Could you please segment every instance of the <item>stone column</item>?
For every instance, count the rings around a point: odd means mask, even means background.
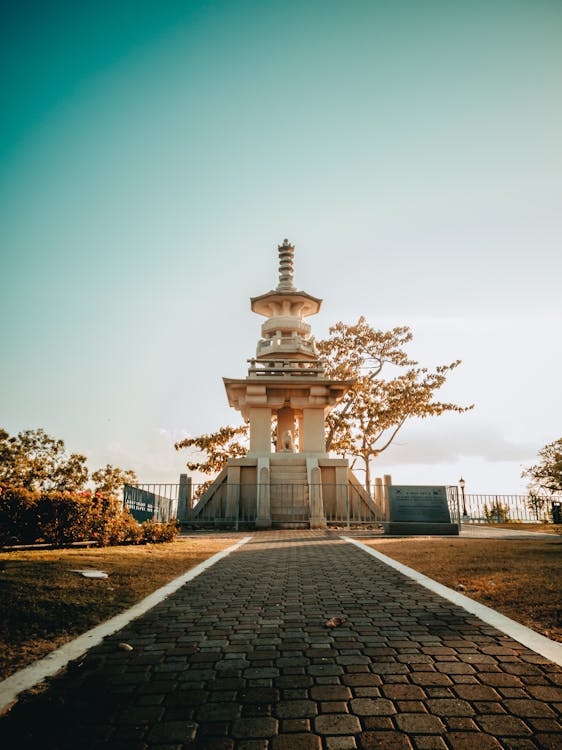
[[[252,407],[249,411],[250,433],[250,447],[249,454],[258,455],[271,454],[271,409]]]
[[[186,474],[180,474],[177,514],[178,521],[182,524],[187,523],[191,520],[192,483],[192,479]]]
[[[325,454],[324,413],[324,408],[303,408],[303,444],[300,451],[307,453],[316,453]]]
[[[385,520],[390,520],[390,489],[389,489],[392,484],[392,479],[390,475],[383,475],[383,493],[385,509]]]
[[[258,458],[257,465],[257,475],[258,481],[256,503],[257,503],[256,514],[256,529],[271,528],[270,478],[269,458]]]
[[[387,510],[385,506],[382,478],[376,476],[375,480],[374,493],[374,500],[378,515],[380,517],[376,520],[383,521],[387,520]]]
[[[229,465],[227,469],[227,490],[225,514],[227,521],[231,522],[236,522],[238,516],[240,496],[241,466]]]
[[[309,487],[310,529],[327,527],[323,498],[321,472],[316,458],[306,458]]]
[[[304,426],[302,413],[298,418],[298,452],[300,453],[304,452],[303,446],[304,442]]]

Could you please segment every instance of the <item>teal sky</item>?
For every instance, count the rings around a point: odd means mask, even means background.
[[[375,467],[404,483],[451,483],[464,473],[468,489],[497,492],[520,490],[519,472],[545,443],[560,437],[560,301],[562,214],[562,3],[539,0],[431,1],[195,2],[100,1],[96,2],[21,2],[4,9],[0,33],[2,115],[0,125],[0,424],[11,432],[41,426],[91,458],[92,467],[108,461],[136,469],[144,481],[175,480],[183,460],[169,448],[176,436],[210,430],[238,417],[228,409],[221,376],[241,376],[258,339],[260,320],[249,311],[248,297],[267,291],[276,283],[276,245],[287,236],[297,245],[296,278],[299,286],[326,300],[322,313],[310,322],[319,337],[333,321],[365,315],[375,326],[412,325],[416,356],[427,365],[463,358],[464,364],[447,387],[448,398],[478,404],[474,413],[413,425]]]

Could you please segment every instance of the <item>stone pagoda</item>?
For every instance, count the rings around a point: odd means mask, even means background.
[[[255,518],[256,527],[298,525],[321,528],[326,526],[326,508],[349,503],[350,487],[356,501],[374,510],[372,503],[350,471],[347,460],[328,457],[325,447],[325,417],[341,400],[354,381],[338,381],[327,377],[318,356],[308,317],[319,312],[322,300],[296,288],[293,276],[294,248],[286,238],[279,248],[279,282],[276,289],[251,299],[251,310],[264,317],[255,357],[249,360],[248,376],[242,379],[224,378],[229,405],[241,412],[250,429],[250,446],[246,457],[231,459],[197,506],[208,513],[211,504],[227,518],[242,511],[242,515]]]

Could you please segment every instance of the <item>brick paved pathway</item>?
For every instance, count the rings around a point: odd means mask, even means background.
[[[19,704],[0,723],[3,748],[162,750],[201,748],[221,750],[344,750],[348,748],[431,749],[562,748],[562,669],[424,589],[353,546],[323,532],[285,531],[254,534],[251,542],[224,559],[140,619],[89,652],[85,660],[54,681],[47,692]],[[346,618],[342,626],[328,630],[323,622],[334,615]],[[135,650],[128,652],[116,648],[119,641],[131,642]]]

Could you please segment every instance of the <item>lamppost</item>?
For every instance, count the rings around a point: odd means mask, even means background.
[[[462,502],[463,508],[463,517],[466,517],[467,515],[465,496],[465,480],[461,477],[459,480],[459,485],[461,489]]]

